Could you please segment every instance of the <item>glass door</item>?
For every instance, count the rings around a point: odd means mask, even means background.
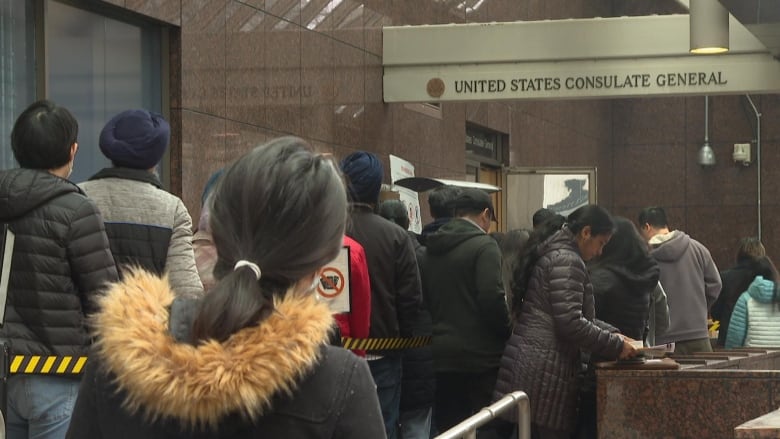
[[[127,109],[141,108],[162,113],[162,82],[161,31],[158,25],[141,25],[120,21],[57,1],[47,0],[45,4],[45,40],[46,92],[47,98],[69,109],[79,122],[79,149],[71,178],[75,182],[82,182],[104,167],[112,165],[100,152],[98,141],[100,132],[107,121],[116,114]]]

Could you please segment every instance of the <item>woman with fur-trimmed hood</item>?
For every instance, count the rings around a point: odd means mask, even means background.
[[[328,158],[317,154],[299,138],[285,137],[253,149],[225,171],[210,199],[210,224],[219,257],[213,273],[219,281],[204,299],[175,297],[166,279],[137,270],[129,273],[104,298],[94,321],[96,342],[85,373],[67,437],[72,438],[352,438],[385,438],[385,432],[374,383],[365,361],[343,349],[327,345],[333,321],[328,305],[318,302],[314,290],[320,269],[340,252],[347,213],[346,194],[336,168]]]

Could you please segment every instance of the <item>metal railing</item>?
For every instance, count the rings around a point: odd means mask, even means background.
[[[530,402],[528,397],[523,391],[517,391],[506,395],[501,399],[489,406],[484,408],[475,414],[436,437],[435,439],[476,439],[476,434],[477,428],[487,423],[495,418],[500,414],[516,406],[518,430],[517,439],[530,439],[531,435]]]

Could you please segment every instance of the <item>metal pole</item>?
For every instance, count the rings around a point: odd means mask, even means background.
[[[757,175],[757,237],[759,241],[761,241],[762,235],[762,220],[761,197],[762,184],[761,169],[761,114],[757,109],[750,96],[751,95],[745,95],[752,108],[756,116],[757,125],[756,126],[756,139],[757,149],[756,153]]]
[[[521,395],[517,395],[518,401],[517,407],[518,425],[518,439],[531,439],[531,421],[530,400],[526,394],[520,391]]]
[[[709,117],[708,113],[709,113],[708,107],[709,109],[708,95],[705,95],[705,106],[704,117],[705,121],[704,128],[704,140],[705,144],[709,145],[709,131],[708,122]]]

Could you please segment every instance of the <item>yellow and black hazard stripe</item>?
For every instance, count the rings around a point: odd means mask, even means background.
[[[431,344],[432,336],[419,336],[408,338],[360,338],[342,337],[342,346],[347,349],[354,350],[382,351],[389,350],[395,350],[415,348],[425,346]]]
[[[82,373],[87,360],[87,356],[52,356],[30,355],[11,355],[10,374],[47,374],[72,375]],[[360,338],[342,337],[342,344],[346,349],[375,351],[396,350],[415,348],[425,346],[431,343],[432,336],[419,336],[408,338]]]
[[[58,374],[67,375],[78,374],[82,373],[87,360],[87,356],[52,356],[30,355],[11,355],[10,374]]]

